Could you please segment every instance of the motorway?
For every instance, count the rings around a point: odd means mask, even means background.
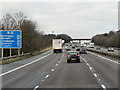
[[[87,48],[89,49],[99,51],[111,54],[116,55],[120,54],[120,50],[114,50],[114,52],[107,51],[109,50],[106,48],[102,48],[102,46],[100,50],[96,50],[96,46],[93,48]]]
[[[42,54],[23,60],[9,64],[3,65],[3,72],[4,73],[0,74],[0,77],[2,77],[2,84],[3,90],[4,90],[4,88],[46,88],[97,88],[103,90],[101,89],[112,88],[118,88],[118,71],[119,73],[118,65],[120,64],[107,60],[107,58],[102,58],[93,54],[94,53],[88,52],[88,54],[81,54],[81,63],[66,63],[66,54],[64,50],[63,53],[52,53],[52,51],[50,50],[46,52],[45,52]]]

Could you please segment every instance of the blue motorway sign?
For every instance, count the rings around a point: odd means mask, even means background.
[[[21,31],[10,31],[2,30],[4,31],[0,31],[0,48],[21,48]]]

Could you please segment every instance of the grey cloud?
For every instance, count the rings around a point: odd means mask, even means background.
[[[4,10],[3,14],[7,13],[5,12],[11,12],[9,13],[21,11],[23,12],[29,17],[37,22],[40,26],[43,25],[44,29],[44,30],[46,33],[50,33],[53,29],[55,32],[56,33],[64,33],[68,34],[74,38],[91,37],[96,34],[109,31],[111,29],[116,29],[117,27],[117,3],[96,3],[92,2],[88,3],[78,2],[66,2],[68,3],[62,2],[56,2],[58,3],[52,2],[41,2],[37,3],[14,3],[8,4],[10,3],[4,3],[3,10]],[[54,28],[51,27],[55,26],[54,27]],[[109,30],[106,30],[107,29]]]

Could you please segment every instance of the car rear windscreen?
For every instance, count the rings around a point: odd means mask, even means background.
[[[77,55],[79,53],[75,52],[71,52],[68,54],[73,55]]]

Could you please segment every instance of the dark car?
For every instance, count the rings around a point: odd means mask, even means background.
[[[112,47],[108,47],[108,51],[110,51],[114,52],[114,49]]]
[[[98,47],[97,45],[96,50],[100,50],[101,49],[99,45]]]
[[[75,50],[78,51],[79,51],[80,54],[87,54],[87,49],[83,48],[79,48]]]
[[[75,51],[69,51],[67,55],[67,63],[72,62],[76,62],[80,63],[80,59],[79,52]]]
[[[70,51],[69,47],[68,49],[67,47],[66,51]]]
[[[82,50],[81,53],[83,54],[87,54],[87,49],[83,48],[80,49]]]
[[[78,48],[75,50],[79,52],[80,50],[80,48]]]
[[[75,48],[75,46],[72,46],[72,48]]]

